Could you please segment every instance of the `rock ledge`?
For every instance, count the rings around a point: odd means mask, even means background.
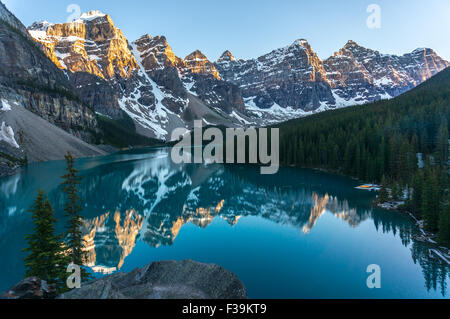
[[[179,261],[168,261],[154,262],[144,267],[128,273],[119,273],[89,282],[79,289],[75,289],[60,296],[59,299],[247,299],[247,290],[235,274],[217,265],[211,264],[204,264],[189,260]]]

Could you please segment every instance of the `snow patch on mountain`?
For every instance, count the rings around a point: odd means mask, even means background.
[[[130,96],[123,96],[119,101],[120,106],[129,116],[143,127],[152,131],[158,139],[164,139],[168,138],[169,115],[180,117],[170,110],[162,103],[164,99],[169,98],[173,100],[177,99],[170,93],[163,91],[163,88],[159,87],[143,70],[141,56],[135,43],[131,44],[133,54],[139,67],[138,73],[141,78],[145,79],[145,83],[141,83]],[[145,106],[138,102],[141,97],[140,89],[145,86],[151,86],[151,90],[156,99],[154,108]],[[187,105],[188,101],[186,100],[181,101]]]
[[[251,123],[243,118],[238,114],[237,113],[237,112],[233,110],[231,114],[231,116],[235,118],[242,124],[246,125],[250,125]]]
[[[16,141],[15,138],[13,128],[5,124],[5,122],[2,122],[1,128],[0,131],[0,141],[3,141],[16,148],[19,149],[20,147]]]
[[[75,22],[82,23],[85,21],[91,21],[96,19],[105,17],[107,15],[102,12],[97,10],[93,10],[95,11],[90,11],[86,13],[82,13],[80,17],[77,19],[73,21]]]
[[[0,111],[9,111],[11,110],[11,106],[7,100],[2,99],[1,102],[1,106]]]

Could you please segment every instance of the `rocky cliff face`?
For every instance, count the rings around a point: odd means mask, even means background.
[[[342,49],[323,62],[312,49],[306,40],[302,39],[296,41],[290,46],[273,51],[256,59],[248,60],[237,60],[228,50],[219,58],[215,65],[223,79],[238,85],[241,89],[248,107],[265,110],[269,109],[274,112],[284,113],[289,117],[299,116],[334,108],[372,102],[377,100],[395,97],[416,86],[450,65],[447,61],[443,60],[432,49],[417,49],[411,53],[400,56],[382,54],[377,51],[364,48],[353,41],[349,41]]]
[[[66,77],[42,52],[37,44],[24,32],[24,27],[18,28],[0,19],[0,52],[2,59],[0,59],[0,81],[2,97],[8,101],[17,94],[21,96],[21,103],[26,108],[54,124],[68,131],[74,135],[89,141],[93,140],[92,132],[96,130],[96,121],[94,112],[84,105],[75,93],[73,87]],[[0,4],[0,11],[5,12],[4,4]]]
[[[31,35],[41,43],[45,47],[47,55],[62,69],[68,70],[73,73],[78,72],[85,72],[93,74],[104,79],[112,79],[116,76],[122,78],[129,78],[138,67],[135,59],[128,47],[128,43],[121,30],[116,28],[110,16],[96,11],[92,11],[84,14],[77,20],[70,23],[58,24],[52,24],[45,21],[33,24],[29,29]]]
[[[220,76],[218,71],[214,65],[214,64],[210,62],[204,54],[201,51],[197,50],[190,54],[184,59],[186,72],[196,74],[208,75],[212,75],[215,79],[220,80]]]
[[[325,61],[326,74],[335,99],[336,106],[345,106],[351,104],[361,104],[397,96],[425,81],[450,65],[449,63],[438,56],[433,50],[423,48],[401,56],[381,54],[380,52],[365,48],[353,41],[349,41],[342,49]]]
[[[137,57],[140,61],[142,67],[147,76],[153,80],[156,84],[160,86],[164,93],[164,98],[163,103],[170,109],[179,115],[188,104],[188,96],[180,77],[179,70],[185,66],[184,61],[175,55],[165,37],[161,36],[152,37],[148,35],[145,35],[133,43],[134,51]]]
[[[267,109],[272,107],[276,104],[284,108],[290,107],[294,109],[301,109],[305,111],[315,110],[323,104],[333,105],[333,98],[329,88],[323,63],[312,49],[306,40],[298,40],[291,45],[274,51],[257,59],[245,61],[235,59],[229,52],[225,52],[215,65],[224,79],[237,85],[241,88],[245,97],[255,104],[258,108]]]
[[[28,36],[28,33],[26,27],[21,23],[19,19],[18,19],[8,10],[4,4],[0,1],[0,20],[1,20],[14,28],[25,36]]]
[[[0,105],[0,127],[3,127],[0,139],[0,145],[2,156],[0,156],[0,166],[6,165],[13,168],[19,163],[23,164],[27,159],[34,158],[30,151],[37,146],[35,136],[31,136],[25,119],[15,119],[14,114],[22,113],[20,107],[28,110],[50,123],[87,142],[95,142],[98,129],[96,118],[94,111],[84,104],[66,75],[50,60],[43,53],[41,47],[29,35],[25,27],[8,10],[0,1]],[[47,131],[42,127],[44,136]],[[38,143],[48,143],[48,141],[42,141]],[[64,157],[62,152],[59,157]],[[45,124],[47,128],[52,127]]]
[[[89,103],[97,112],[115,118],[120,118],[122,115],[121,108],[132,117],[137,113],[140,106],[149,107],[156,101],[150,83],[146,83],[145,77],[139,73],[139,66],[130,48],[127,40],[120,29],[116,28],[110,16],[97,11],[92,11],[84,14],[78,19],[70,23],[52,24],[45,21],[36,23],[29,27],[29,32],[44,48],[45,53],[60,69],[64,70],[85,102]],[[137,100],[135,104],[123,102],[124,98]]]
[[[213,63],[199,52],[195,52],[186,59],[181,59],[175,55],[164,36],[153,37],[146,35],[130,44],[108,15],[97,11],[82,14],[79,19],[70,23],[52,24],[44,21],[32,24],[28,30],[35,40],[42,44],[46,54],[59,68],[66,71],[70,79],[85,102],[92,106],[97,112],[117,119],[122,116],[121,110],[125,111],[135,122],[138,132],[144,135],[161,139],[168,139],[173,128],[186,126],[185,111],[190,105],[189,94],[197,95],[206,105],[230,113],[234,107],[244,109],[244,104],[238,88],[222,81]],[[199,81],[199,86],[192,87]]]
[[[170,92],[172,96],[167,101],[176,111],[180,111],[188,107],[189,103],[188,95],[192,94],[196,96],[209,107],[214,108],[220,111],[224,111],[229,114],[235,109],[244,110],[244,104],[241,93],[238,87],[230,83],[221,80],[219,73],[212,62],[201,52],[197,50],[189,55],[184,59],[177,57],[173,52],[165,37],[161,36],[152,37],[147,34],[133,43],[136,48],[136,52],[142,62],[143,67],[148,76],[164,89]]]

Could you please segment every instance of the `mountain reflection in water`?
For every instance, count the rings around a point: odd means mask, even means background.
[[[260,216],[280,224],[288,224],[296,227],[305,234],[309,233],[322,215],[328,212],[345,221],[354,228],[362,221],[370,217],[370,211],[362,211],[358,213],[356,208],[351,208],[346,200],[340,201],[335,197],[326,194],[321,196],[316,193],[302,189],[262,187],[248,182],[232,171],[218,165],[200,166],[191,169],[173,168],[170,159],[165,152],[161,152],[153,160],[135,163],[132,172],[127,176],[107,175],[99,181],[98,176],[87,175],[81,189],[91,184],[100,189],[106,188],[120,190],[112,199],[114,203],[109,202],[109,206],[121,208],[113,213],[109,211],[97,217],[84,220],[84,230],[89,256],[88,265],[96,272],[108,273],[121,269],[125,258],[132,252],[137,238],[156,248],[162,245],[169,246],[173,244],[182,227],[188,222],[205,229],[216,218],[222,218],[232,226],[236,225],[242,216]],[[87,195],[87,207],[96,206],[97,198],[91,200],[88,195],[89,191],[82,192]]]
[[[411,254],[414,262],[421,265],[427,290],[440,290],[442,296],[446,295],[448,267],[429,256],[427,246],[421,243],[412,242],[411,236],[417,231],[413,223],[402,215],[371,208],[370,202],[374,194],[354,190],[352,182],[344,178],[312,171],[287,168],[272,176],[260,176],[258,168],[246,166],[202,165],[174,165],[166,149],[142,153],[121,154],[100,159],[83,160],[78,163],[83,180],[79,188],[85,203],[83,214],[83,231],[88,255],[87,266],[98,274],[108,274],[120,270],[139,242],[155,248],[173,246],[185,224],[192,224],[205,230],[217,220],[223,220],[232,228],[237,226],[243,218],[253,217],[296,229],[299,236],[310,236],[325,216],[332,216],[346,223],[350,228],[357,229],[364,221],[372,220],[378,232],[387,233],[399,236],[404,246],[411,246]],[[23,238],[31,228],[30,217],[27,211],[38,188],[46,188],[59,219],[63,219],[63,199],[59,185],[64,166],[62,162],[42,163],[39,169],[30,168],[21,174],[0,181],[0,244],[2,260],[0,271],[11,274],[23,268],[20,250],[24,245]],[[7,280],[2,278],[0,286]],[[63,230],[61,221],[59,231]]]

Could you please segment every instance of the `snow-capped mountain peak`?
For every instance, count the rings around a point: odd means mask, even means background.
[[[107,16],[108,15],[98,10],[94,10],[86,13],[82,13],[81,16],[75,21],[91,21],[99,18],[103,18]]]
[[[226,62],[232,62],[236,61],[236,59],[232,53],[228,50],[226,50],[217,61],[217,63]]]
[[[34,31],[46,31],[48,27],[53,26],[54,24],[49,22],[45,20],[40,21],[36,22],[35,22],[28,28]]]
[[[302,38],[295,40],[291,46],[302,46],[300,47],[310,48],[310,44],[309,43],[306,39]]]
[[[99,113],[117,119],[123,110],[133,119],[140,134],[164,139],[169,137],[172,129],[178,127],[189,127],[189,122],[213,109],[221,114],[220,119],[214,122],[229,125],[257,125],[277,122],[334,108],[366,103],[394,97],[414,87],[448,66],[448,62],[440,58],[433,50],[422,48],[401,56],[385,54],[363,47],[350,39],[337,53],[325,60],[320,59],[306,39],[300,38],[289,45],[272,51],[257,58],[246,60],[236,59],[230,51],[226,50],[214,64],[198,49],[182,59],[174,53],[165,36],[151,36],[147,34],[130,44],[121,31],[114,24],[110,16],[99,11],[90,11],[71,23],[52,24],[45,21],[35,23],[27,30],[41,44],[47,56],[71,79],[81,95]],[[194,111],[189,107],[201,107]]]
[[[220,80],[220,75],[213,63],[209,61],[207,57],[198,49],[190,54],[184,59],[187,71],[191,73],[198,74],[211,75],[218,80]]]

